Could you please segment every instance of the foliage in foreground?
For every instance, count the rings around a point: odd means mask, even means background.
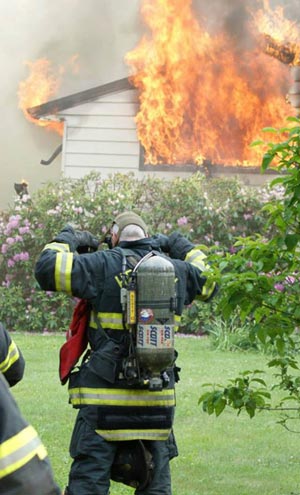
[[[293,125],[274,132],[282,136],[282,141],[278,144],[270,144],[262,162],[262,170],[267,169],[276,159],[279,169],[286,173],[273,181],[273,186],[280,184],[284,192],[284,200],[279,202],[272,201],[263,208],[268,215],[268,225],[277,227],[270,239],[260,234],[239,239],[235,245],[237,249],[235,254],[228,253],[221,257],[215,256],[216,277],[222,285],[219,306],[224,318],[230,318],[238,310],[243,321],[251,320],[248,335],[250,341],[267,345],[272,352],[269,356],[268,366],[273,369],[274,383],[272,387],[267,386],[258,370],[241,372],[239,376],[231,380],[227,386],[218,385],[200,395],[199,402],[207,413],[219,415],[228,406],[240,412],[245,409],[252,418],[260,408],[271,408],[274,389],[281,390],[282,399],[272,406],[282,412],[282,424],[287,427],[292,419],[300,419],[300,381],[298,352],[299,348],[300,308],[299,302],[300,294],[299,282],[300,250],[300,132],[299,119],[289,118]]]
[[[107,179],[102,179],[99,174],[91,174],[79,180],[62,179],[57,183],[48,183],[32,197],[26,195],[16,199],[14,206],[7,211],[0,212],[0,281],[0,319],[15,330],[40,331],[66,330],[73,308],[69,298],[63,294],[44,293],[39,290],[33,275],[35,261],[41,250],[67,222],[71,222],[81,229],[90,231],[102,239],[116,215],[126,209],[133,209],[142,214],[149,226],[151,233],[161,232],[167,234],[175,230],[179,230],[193,241],[205,245],[207,250],[214,248],[230,251],[234,250],[233,245],[238,236],[246,237],[257,231],[264,231],[266,235],[270,234],[266,228],[266,214],[261,207],[271,198],[277,198],[278,191],[270,192],[268,186],[260,190],[245,187],[238,180],[220,179],[208,179],[203,175],[198,173],[186,179],[177,178],[169,181],[148,177],[140,180],[133,176],[117,174]],[[198,315],[185,320],[185,331],[198,333],[200,320],[206,322],[207,309],[195,307],[190,310]]]

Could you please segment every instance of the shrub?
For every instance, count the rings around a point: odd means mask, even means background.
[[[9,327],[18,330],[26,329],[32,331],[59,330],[65,328],[72,312],[73,306],[68,296],[61,294],[46,294],[38,289],[34,276],[34,265],[41,250],[66,223],[73,223],[77,228],[90,231],[101,238],[105,235],[116,215],[126,209],[134,209],[143,216],[149,227],[150,233],[162,232],[167,234],[175,230],[179,230],[195,243],[203,245],[207,253],[213,248],[230,251],[238,235],[244,237],[258,231],[268,235],[265,226],[266,212],[261,208],[272,193],[266,188],[259,189],[247,188],[235,179],[208,179],[203,175],[198,173],[186,179],[177,178],[171,181],[148,177],[139,180],[132,174],[125,175],[116,174],[104,180],[100,174],[92,173],[78,180],[64,178],[56,183],[49,182],[32,196],[26,195],[17,198],[13,206],[0,214],[0,276],[2,289],[0,295],[3,302],[1,306],[0,317]],[[196,315],[197,310],[193,306],[193,323],[190,332],[199,333]],[[184,323],[186,328],[191,326],[187,318]]]

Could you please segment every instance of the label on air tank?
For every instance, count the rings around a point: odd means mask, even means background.
[[[150,348],[169,348],[173,347],[174,343],[174,325],[167,325],[145,324],[140,324],[140,322],[137,326],[137,347]]]

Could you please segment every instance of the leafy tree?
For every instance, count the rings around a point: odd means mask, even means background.
[[[252,418],[259,410],[274,408],[281,411],[281,423],[289,429],[290,419],[300,419],[300,381],[298,351],[299,347],[300,305],[299,269],[300,261],[300,120],[290,116],[287,127],[271,130],[281,136],[280,143],[269,143],[262,160],[262,171],[275,164],[282,174],[272,182],[271,187],[280,186],[283,191],[283,200],[273,200],[263,207],[268,216],[269,233],[275,227],[269,239],[260,234],[238,239],[235,245],[237,251],[233,254],[215,255],[214,260],[216,278],[222,286],[219,302],[219,308],[225,318],[229,318],[238,307],[242,320],[252,321],[249,327],[249,339],[267,346],[268,350],[267,366],[270,370],[274,381],[272,385],[263,379],[262,370],[244,371],[226,385],[205,384],[210,387],[200,396],[199,402],[206,413],[219,415],[228,406],[240,413],[244,409]],[[252,145],[263,144],[257,142]]]

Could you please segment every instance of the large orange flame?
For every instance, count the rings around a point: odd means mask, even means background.
[[[42,58],[33,62],[31,61],[25,62],[30,72],[28,78],[24,81],[20,82],[18,92],[19,102],[19,106],[28,120],[38,125],[57,132],[61,135],[63,134],[63,123],[58,121],[44,120],[36,119],[30,115],[27,109],[47,102],[56,97],[61,85],[63,75],[66,69],[61,65],[57,70],[48,59]],[[74,54],[67,63],[67,64],[74,74],[79,72],[78,54]]]
[[[197,19],[192,9],[191,0],[143,0],[142,14],[149,31],[142,39],[136,48],[127,55],[126,59],[132,71],[132,80],[140,95],[140,109],[136,117],[138,136],[145,150],[145,161],[152,164],[165,163],[173,164],[200,163],[204,158],[218,164],[233,165],[258,165],[261,161],[261,150],[249,146],[251,142],[261,137],[261,131],[265,126],[281,127],[287,116],[293,113],[285,98],[290,82],[289,68],[264,52],[259,44],[260,32],[250,14],[247,26],[251,46],[247,49],[237,46],[236,40],[227,33],[210,34]],[[272,35],[275,29],[269,24],[262,29]],[[258,12],[261,26],[264,10]],[[280,20],[280,11],[275,14]]]

